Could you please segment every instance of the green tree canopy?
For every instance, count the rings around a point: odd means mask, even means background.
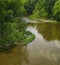
[[[58,0],[55,4],[53,10],[53,14],[55,20],[56,18],[56,20],[60,21],[60,0]]]
[[[0,0],[0,44],[5,45],[7,43],[11,43],[9,42],[13,43],[11,42],[16,42],[20,40],[21,38],[22,35],[23,37],[23,33],[25,30],[25,23],[20,21],[22,20],[20,19],[24,12],[24,8],[22,4],[21,0]],[[18,28],[19,26],[20,28],[21,29]],[[19,25],[18,26],[18,24],[19,24]]]
[[[24,6],[27,12],[27,14],[32,14],[34,9],[35,9],[35,6],[38,1],[39,0],[26,0]]]

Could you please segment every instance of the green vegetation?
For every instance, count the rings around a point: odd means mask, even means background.
[[[26,10],[25,9],[22,3],[24,3],[20,0],[5,0],[7,1],[4,0],[0,0],[0,48],[4,48],[4,47],[13,45],[15,43],[21,42],[19,41],[22,40],[26,37],[24,36],[26,29],[26,23],[21,20],[21,18],[24,14],[25,15]]]
[[[54,19],[58,20],[59,22],[60,20],[60,0],[56,0],[58,1],[54,4],[53,13]]]
[[[48,1],[44,0],[39,0],[35,7],[34,11],[33,12],[33,17],[41,18],[50,19],[48,18],[53,19],[53,8],[56,1],[57,0],[46,0]]]
[[[33,10],[35,9],[35,6],[38,1],[39,0],[26,0],[24,4],[24,6],[28,15],[33,14]]]
[[[31,42],[35,39],[35,35],[28,31],[26,31],[25,34],[26,34],[26,38],[24,40],[23,38],[23,42],[26,46],[29,42]]]
[[[21,16],[22,16],[24,11],[22,10],[24,9],[20,9],[24,6],[22,5],[20,0],[5,0],[7,1],[3,0],[0,0],[0,48],[1,46],[5,47],[3,46],[8,46],[12,43],[18,42],[21,38],[22,35],[23,37],[23,32],[25,31],[25,27],[26,27],[24,23],[21,22],[20,18],[17,18]],[[20,26],[20,30],[19,28]],[[22,25],[22,26],[21,27],[21,25]]]
[[[60,21],[60,0],[26,0],[24,6],[27,12],[27,14],[31,14],[32,15],[31,18],[36,19],[48,19]]]

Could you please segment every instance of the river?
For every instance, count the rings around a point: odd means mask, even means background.
[[[34,34],[35,34],[36,37],[35,40],[28,44],[26,47],[21,45],[16,45],[18,46],[14,48],[8,52],[0,52],[0,65],[60,65],[60,23],[51,23],[45,22],[47,23],[27,23],[27,29],[25,30],[30,31]]]

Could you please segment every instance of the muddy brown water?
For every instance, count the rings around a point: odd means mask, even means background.
[[[0,65],[60,65],[60,23],[27,23],[27,29],[25,30],[30,31],[34,34],[35,34],[36,37],[35,40],[34,40],[26,46],[27,47],[20,45],[16,45],[18,46],[12,49],[8,52],[0,52]]]

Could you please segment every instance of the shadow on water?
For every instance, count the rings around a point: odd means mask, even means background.
[[[33,27],[37,26],[36,27],[36,28],[39,34],[41,34],[44,38],[44,39],[48,41],[55,40],[59,40],[60,42],[60,23],[51,23],[47,22],[49,23],[44,22],[46,23],[29,23],[27,24]]]
[[[1,57],[0,61],[0,65],[22,65],[26,64],[27,65],[29,62],[28,57],[27,48],[26,47],[21,45],[18,45],[13,48],[8,50],[6,50],[2,51],[4,52],[0,52],[0,59]]]
[[[2,53],[8,54],[12,53],[12,49],[13,49],[18,46],[16,45],[15,44],[7,48],[4,48],[0,49],[0,56],[1,54]]]
[[[50,23],[44,23],[46,24],[41,24],[40,26],[39,23],[37,28],[39,33],[43,35],[44,38],[48,41],[55,40],[59,40],[60,42],[60,22],[59,24],[53,23],[54,24]]]

